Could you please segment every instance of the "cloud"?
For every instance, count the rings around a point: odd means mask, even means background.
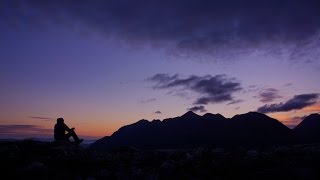
[[[266,103],[274,101],[276,99],[281,98],[283,97],[279,95],[279,90],[272,88],[269,88],[265,89],[259,92],[258,96],[256,97],[259,98],[261,102]]]
[[[28,118],[36,119],[47,120],[53,120],[53,118],[44,117],[36,116],[28,116]]]
[[[149,99],[144,99],[139,102],[143,104],[149,103],[157,100],[155,98],[151,98]]]
[[[303,115],[305,116],[296,116],[292,117],[292,120],[295,121],[301,121],[305,119],[305,118],[309,116],[307,115]]]
[[[155,114],[161,114],[163,112],[160,111],[156,111]]]
[[[152,87],[155,89],[168,89],[181,88],[176,91],[188,90],[197,94],[198,98],[195,100],[194,104],[199,105],[203,105],[211,103],[219,103],[223,102],[234,101],[233,94],[238,91],[242,90],[241,84],[234,78],[229,78],[225,75],[221,75],[211,76],[212,75],[200,76],[192,75],[187,78],[182,78],[177,74],[171,76],[167,74],[157,74],[147,79],[148,80],[157,83]]]
[[[238,99],[240,100],[234,100],[227,104],[227,105],[231,105],[238,104],[244,101],[242,100]]]
[[[261,87],[260,87],[256,85],[252,85],[245,87],[243,91],[243,93],[248,93],[257,92],[261,90]]]
[[[31,125],[22,125],[13,124],[9,125],[0,125],[0,136],[3,137],[9,137],[7,138],[14,137],[18,137],[23,136],[21,137],[31,136],[35,136],[39,137],[45,135],[52,135],[53,133],[53,129],[48,129],[41,127],[43,126]]]
[[[197,112],[198,111],[202,113],[204,112],[208,112],[207,111],[204,106],[200,105],[202,106],[195,106],[187,109],[190,111]]]
[[[241,1],[233,0],[205,0],[201,1],[191,0],[144,0],[90,1],[81,0],[75,1],[65,1],[1,0],[0,5],[0,17],[3,22],[22,24],[32,26],[51,24],[74,26],[81,24],[91,30],[106,36],[120,39],[132,45],[145,44],[157,47],[165,47],[173,54],[186,57],[202,54],[211,54],[213,60],[226,59],[231,59],[240,55],[261,52],[261,54],[283,55],[295,61],[303,60],[308,61],[318,56],[320,43],[319,36],[320,23],[319,19],[320,13],[320,3],[316,1],[306,1],[300,0],[280,1],[276,0],[260,1],[245,0]]]
[[[283,85],[284,87],[288,87],[294,85],[292,83],[288,83]]]
[[[258,108],[257,111],[263,113],[282,112],[286,112],[288,111],[301,109],[312,105],[316,104],[319,94],[303,94],[299,95],[296,95],[291,99],[283,103],[283,102],[276,104],[265,105],[261,107]]]

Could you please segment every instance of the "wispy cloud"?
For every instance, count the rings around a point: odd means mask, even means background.
[[[261,102],[266,103],[274,101],[276,99],[282,98],[281,94],[280,96],[279,94],[279,90],[278,90],[274,88],[266,88],[268,89],[264,89],[260,91],[257,97],[258,98],[259,98]]]
[[[44,117],[38,116],[28,116],[28,118],[36,119],[45,120],[53,120],[53,118]]]
[[[238,104],[245,101],[242,100],[240,99],[236,100],[234,100],[227,104],[227,105],[231,105]]]
[[[294,85],[292,83],[288,83],[283,85],[284,87],[288,87]]]
[[[157,100],[154,98],[150,98],[148,99],[144,99],[139,102],[143,104],[149,103]]]
[[[297,121],[302,121],[303,120],[308,116],[306,115],[302,116],[296,116],[292,117],[292,120]]]
[[[233,94],[238,91],[242,90],[241,84],[237,79],[233,78],[229,78],[225,75],[219,75],[213,76],[209,75],[205,76],[199,76],[193,75],[187,78],[181,78],[178,74],[174,75],[164,74],[157,74],[147,79],[155,83],[153,87],[155,89],[168,89],[181,88],[177,91],[188,90],[192,92],[197,94],[198,96],[193,104],[199,105],[203,105],[211,103],[219,103],[223,102],[234,101]]]
[[[19,137],[24,137],[33,136],[40,137],[44,135],[48,136],[52,136],[53,134],[53,129],[51,129],[43,128],[42,126],[32,125],[13,124],[9,125],[0,125],[0,137],[12,138]]]
[[[297,95],[295,96],[291,99],[283,103],[283,102],[276,104],[265,105],[261,107],[258,108],[257,111],[263,113],[282,112],[287,112],[287,111],[303,109],[303,108],[316,104],[319,94],[300,94],[302,95]]]
[[[160,111],[156,111],[155,114],[162,114],[162,112]]]

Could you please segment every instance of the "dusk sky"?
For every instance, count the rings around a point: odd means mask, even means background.
[[[211,0],[113,0],[74,1],[66,0],[47,1],[35,0],[0,0],[0,138],[53,137],[53,128],[57,118],[62,117],[70,127],[75,127],[78,134],[85,138],[99,138],[111,134],[122,126],[133,123],[141,119],[152,120],[180,116],[190,109],[200,115],[207,113],[219,113],[228,118],[251,111],[257,111],[279,120],[290,128],[298,124],[304,116],[320,112],[320,5],[319,1],[277,0],[232,0],[215,1]]]

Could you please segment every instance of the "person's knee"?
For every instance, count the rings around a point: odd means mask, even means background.
[[[75,131],[73,130],[69,131],[72,133],[70,134],[75,134]]]

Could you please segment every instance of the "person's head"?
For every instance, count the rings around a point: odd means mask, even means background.
[[[58,118],[57,121],[57,123],[64,123],[64,119],[62,118]]]

